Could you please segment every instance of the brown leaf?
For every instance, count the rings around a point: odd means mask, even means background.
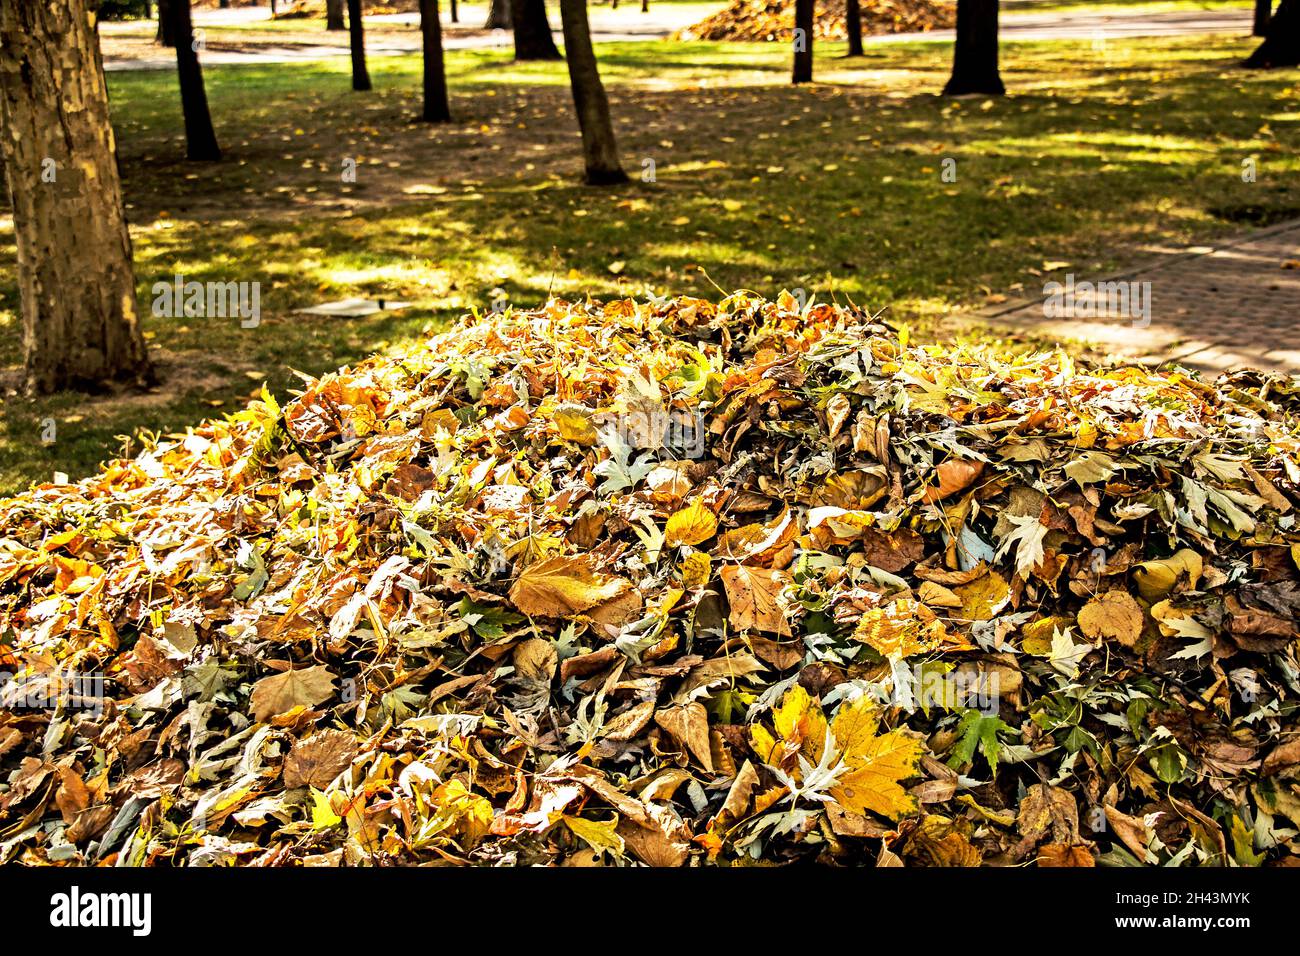
[[[285,761],[284,770],[284,780],[286,788],[309,785],[322,790],[350,765],[357,753],[357,744],[353,735],[345,731],[326,729],[296,742]]]
[[[318,665],[307,668],[291,670],[261,679],[254,686],[249,700],[254,719],[259,722],[264,722],[275,716],[289,711],[298,706],[311,707],[330,699],[334,695],[333,676],[325,666]]]
[[[790,636],[791,630],[786,615],[778,603],[778,596],[788,580],[783,571],[747,567],[743,565],[724,565],[720,572],[730,607],[730,619],[732,626],[740,630],[755,629]]]

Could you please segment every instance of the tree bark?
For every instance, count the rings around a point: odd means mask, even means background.
[[[347,0],[352,68],[352,86],[354,91],[370,91],[372,87],[366,63],[363,19],[361,7],[363,0]]]
[[[455,23],[459,23],[459,19],[458,0],[450,0],[450,22]]]
[[[158,44],[170,48],[176,45],[172,31],[168,14],[169,0],[157,0],[157,30],[155,39]]]
[[[451,118],[445,76],[438,0],[419,0],[420,19],[423,44],[423,88],[424,98],[422,120],[429,122],[449,122]]]
[[[344,8],[345,0],[326,0],[326,27],[327,31],[340,31],[345,29],[344,16]]]
[[[201,68],[193,35],[191,16],[191,0],[166,0],[167,15],[172,33],[176,41],[176,57],[187,145],[187,159],[194,161],[220,161],[221,153],[212,124]]]
[[[943,93],[947,95],[980,94],[999,95],[1006,93],[998,68],[998,0],[958,0],[957,7],[956,40],[954,47],[953,71]]]
[[[1270,21],[1264,41],[1244,63],[1247,68],[1269,68],[1295,66],[1300,65],[1300,0],[1281,0]]]
[[[1252,35],[1265,38],[1271,17],[1272,5],[1272,0],[1255,0],[1253,28]]]
[[[861,19],[859,0],[846,0],[846,27],[848,35],[848,57],[864,56]]]
[[[513,24],[515,55],[516,61],[545,60],[556,60],[563,59],[555,44],[547,17],[544,0],[511,0],[511,17]]]
[[[85,0],[39,3],[28,0],[0,0],[0,144],[13,213],[22,311],[25,386],[30,393],[45,393],[66,387],[97,388],[109,382],[153,383],[154,377],[139,327],[130,238],[127,228],[101,56]]]
[[[813,76],[813,54],[814,0],[795,0],[794,11],[794,25],[792,82],[796,84],[812,82]]]
[[[511,7],[510,0],[490,0],[489,12],[485,24],[485,29],[512,29]]]
[[[619,161],[608,101],[600,78],[590,34],[586,0],[560,0],[561,16],[569,76],[584,148],[585,182],[591,185],[606,185],[626,182],[628,178]]]

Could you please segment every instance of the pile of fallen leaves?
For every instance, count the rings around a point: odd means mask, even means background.
[[[678,34],[678,38],[712,41],[745,41],[790,42],[793,37],[794,0],[735,0],[728,7]],[[955,5],[941,0],[860,0],[860,16],[863,35],[923,32],[955,27]],[[847,36],[845,0],[817,0],[814,12],[814,39],[845,40]]]
[[[882,865],[1294,864],[1300,824],[1297,619],[1300,608],[1300,384],[1244,371],[1211,386],[1176,372],[1080,367],[1062,353],[1011,358],[983,348],[921,347],[855,309],[735,295],[718,304],[695,299],[567,305],[475,317],[417,347],[313,380],[283,409],[269,396],[224,421],[209,422],[76,484],[46,484],[0,504],[0,636],[8,674],[0,715],[0,861],[97,864],[642,863],[670,866],[807,860]]]

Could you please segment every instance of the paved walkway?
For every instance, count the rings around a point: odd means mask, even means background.
[[[1073,308],[1063,296],[1066,290],[1045,289],[1042,297],[999,303],[961,321],[1007,328],[1046,338],[1090,342],[1096,349],[1124,359],[1153,363],[1170,360],[1208,372],[1229,371],[1244,365],[1300,374],[1300,219],[1253,232],[1213,247],[1153,248],[1150,263],[1114,277],[1075,276]],[[1046,315],[1056,304],[1048,293],[1060,291],[1068,315]],[[1089,279],[1093,287],[1103,282],[1116,282],[1116,287],[1089,295],[1089,286],[1079,285]],[[1071,288],[1068,277],[1054,273],[1051,279]]]
[[[1137,9],[1116,8],[1111,14],[1071,12],[1057,14],[1003,13],[1000,23],[1000,39],[1004,41],[1062,39],[1101,41],[1129,37],[1251,32],[1252,11],[1245,7],[1191,12],[1150,13]],[[648,13],[641,13],[637,3],[626,3],[615,11],[606,6],[588,8],[592,34],[596,42],[625,42],[664,38],[702,19],[698,6],[651,2]],[[279,43],[263,41],[235,48],[228,34],[221,44],[213,43],[202,52],[203,65],[265,63],[315,60],[348,55],[346,30],[327,33],[318,21],[304,21],[304,31],[319,26],[319,43]],[[509,30],[482,31],[485,8],[466,4],[461,7],[461,24],[443,24],[445,49],[464,49],[509,46],[514,41]],[[409,55],[421,51],[417,13],[370,16],[365,20],[410,26],[410,32],[374,32],[367,37],[367,56]],[[194,11],[195,29],[229,26],[252,26],[270,19],[269,7],[244,7]],[[106,47],[104,61],[106,70],[175,69],[174,52],[150,46],[146,53],[119,54]],[[938,30],[924,33],[871,36],[863,38],[867,44],[912,41],[952,42],[953,30]],[[106,39],[140,32],[138,24],[106,22],[99,25],[101,33]]]

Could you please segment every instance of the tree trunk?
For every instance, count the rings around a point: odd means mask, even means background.
[[[1268,68],[1294,66],[1300,65],[1300,0],[1281,0],[1270,21],[1264,41],[1245,62],[1245,66],[1253,68]]]
[[[860,9],[859,0],[846,0],[846,27],[848,35],[848,57],[864,56]]]
[[[423,83],[424,101],[422,119],[428,122],[449,122],[451,118],[445,76],[438,0],[419,0],[420,19],[423,43]]]
[[[490,0],[489,12],[485,24],[485,29],[511,29],[512,25],[510,0]]]
[[[1255,0],[1254,17],[1252,36],[1265,37],[1271,16],[1272,0]]]
[[[355,91],[369,91],[372,87],[366,63],[363,21],[361,6],[363,0],[347,0],[348,18],[349,22],[352,71],[352,86]]]
[[[511,18],[513,23],[515,54],[516,61],[539,60],[558,60],[562,58],[555,44],[547,17],[544,0],[511,0]]]
[[[154,378],[139,326],[131,254],[101,56],[85,0],[63,0],[59,3],[0,0],[0,140],[16,235],[18,284],[21,294],[26,389],[33,394],[69,387],[99,387],[111,381],[151,384]]]
[[[812,51],[814,19],[814,0],[795,0],[794,11],[793,65],[792,80],[794,84],[813,82],[813,55]]]
[[[344,16],[344,10],[345,0],[326,0],[326,27],[327,31],[340,31],[345,29]]]
[[[201,68],[193,35],[191,16],[191,0],[166,0],[167,15],[171,31],[176,41],[176,55],[187,145],[187,159],[194,161],[220,161],[221,153],[212,124]]]
[[[455,23],[459,23],[458,0],[450,0],[450,22]]]
[[[952,74],[944,90],[944,95],[983,94],[1001,95],[1006,92],[998,68],[998,0],[957,0],[956,38]]]
[[[158,16],[157,29],[155,40],[160,45],[173,48],[176,44],[172,31],[170,18],[168,14],[169,0],[157,0],[157,12]]]
[[[626,182],[628,178],[619,161],[608,101],[600,78],[590,35],[586,0],[560,0],[561,15],[568,70],[583,143],[585,167],[585,181],[593,186]]]

